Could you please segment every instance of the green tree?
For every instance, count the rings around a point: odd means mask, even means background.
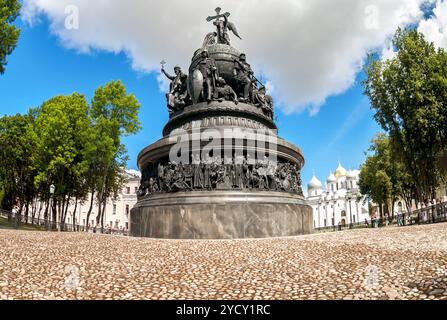
[[[441,151],[446,149],[447,143],[447,53],[442,49],[436,49],[433,44],[426,41],[423,35],[414,30],[400,30],[396,32],[393,43],[397,51],[396,57],[385,61],[372,59],[366,69],[367,78],[364,82],[365,94],[369,97],[372,107],[375,111],[375,118],[385,131],[389,134],[394,155],[400,158],[409,176],[416,186],[416,196],[418,200],[425,201],[435,197],[436,191],[443,179],[439,169],[438,160]]]
[[[381,213],[385,212],[394,216],[394,205],[397,200],[402,199],[405,201],[408,210],[410,209],[415,192],[415,185],[411,176],[407,173],[405,165],[402,162],[400,157],[393,152],[391,141],[385,134],[378,134],[372,141],[372,145],[369,150],[372,154],[368,155],[366,162],[361,168],[360,179],[359,185],[361,193],[367,195],[370,199],[378,204],[381,209]]]
[[[104,142],[103,146],[107,151],[107,155],[104,160],[97,166],[97,176],[101,177],[96,184],[96,195],[99,211],[95,221],[104,228],[104,218],[107,199],[116,197],[123,184],[125,179],[123,170],[128,159],[126,149],[120,140],[124,136],[128,136],[136,133],[141,129],[141,125],[138,119],[138,113],[141,105],[133,94],[128,94],[125,87],[121,81],[113,81],[97,89],[92,100],[92,104],[91,113],[97,136],[102,138]],[[109,145],[104,137],[110,137],[113,145]]]
[[[119,80],[107,84],[96,91],[90,107],[84,96],[76,93],[68,96],[57,96],[45,102],[37,109],[30,109],[29,114],[0,118],[0,205],[9,210],[17,201],[25,208],[27,216],[30,205],[38,199],[45,204],[44,219],[51,217],[53,221],[65,223],[69,205],[73,203],[76,209],[79,202],[91,201],[87,221],[89,221],[95,199],[99,208],[96,220],[103,226],[106,201],[117,196],[125,180],[125,168],[128,158],[126,149],[121,142],[121,137],[139,132],[141,124],[138,120],[139,102],[132,94],[127,94],[125,87]],[[55,187],[55,196],[50,196],[50,187],[53,183]],[[38,208],[32,206],[32,217]]]
[[[0,197],[1,207],[7,209],[11,209],[13,205],[20,204],[20,212],[25,206],[27,217],[28,213],[28,205],[34,197],[36,192],[33,182],[36,172],[36,165],[32,154],[36,146],[36,140],[33,128],[34,116],[31,112],[25,115],[6,116],[0,119],[0,179],[1,199]]]
[[[384,210],[384,206],[386,207],[392,197],[392,185],[390,177],[387,174],[382,168],[379,160],[377,156],[368,157],[365,163],[361,168],[361,172],[359,178],[359,184],[360,192],[365,195],[374,202],[379,205],[380,215],[383,218]]]
[[[11,54],[17,45],[18,40],[20,35],[20,30],[13,24],[19,14],[21,6],[20,2],[17,0],[0,0],[0,74],[3,74],[5,71],[5,67],[7,63],[7,56]]]
[[[48,201],[50,195],[48,191],[51,183],[56,187],[51,209],[54,222],[59,215],[59,222],[64,222],[69,204],[73,196],[79,195],[80,182],[83,177],[84,170],[82,151],[87,141],[90,124],[88,116],[88,105],[84,96],[76,93],[69,96],[58,96],[49,100],[42,105],[36,121],[35,130],[37,138],[37,148],[35,152],[38,157],[39,172],[35,180],[35,184],[42,192],[41,199]]]
[[[95,198],[98,203],[97,191],[102,189],[104,178],[104,173],[109,166],[113,161],[115,154],[114,140],[107,134],[106,130],[102,130],[106,124],[97,124],[92,125],[88,132],[88,138],[84,149],[83,150],[83,154],[85,170],[85,186],[90,196],[89,203],[89,208],[87,214],[87,221],[90,222],[90,215],[91,215]]]

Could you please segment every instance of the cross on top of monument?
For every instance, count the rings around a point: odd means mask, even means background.
[[[217,15],[213,16],[209,16],[207,19],[208,23],[209,22],[213,20],[219,19],[225,16],[226,17],[228,18],[231,14],[228,12],[227,12],[223,14],[221,14],[221,10],[223,10],[219,7],[215,9],[215,11]]]
[[[239,34],[236,27],[233,23],[228,20],[231,14],[227,12],[221,15],[222,9],[219,7],[215,9],[216,15],[207,17],[207,21],[209,22],[213,21],[213,25],[217,28],[215,36],[217,37],[217,43],[228,45],[230,45],[230,39],[227,31],[231,31],[234,35],[240,39],[242,39]]]

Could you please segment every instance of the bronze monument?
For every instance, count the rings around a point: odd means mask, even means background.
[[[312,229],[312,209],[306,204],[301,187],[301,170],[304,165],[304,158],[299,148],[278,137],[274,116],[273,98],[266,94],[266,88],[256,77],[245,55],[230,45],[229,31],[240,38],[235,25],[228,20],[230,13],[221,14],[221,9],[217,7],[215,16],[208,17],[206,21],[212,21],[217,30],[206,36],[202,47],[195,52],[187,75],[183,73],[180,67],[175,67],[175,75],[169,75],[162,66],[162,72],[172,81],[167,101],[170,118],[163,131],[163,138],[141,151],[138,157],[138,165],[143,174],[138,195],[138,202],[131,212],[130,223],[130,233],[134,236],[179,239],[211,239],[256,238],[291,236],[310,233]]]

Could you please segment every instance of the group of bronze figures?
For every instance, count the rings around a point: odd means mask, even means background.
[[[174,69],[175,75],[169,75],[163,67],[161,71],[167,78],[171,80],[170,90],[167,94],[168,109],[171,117],[176,113],[181,111],[188,105],[193,103],[217,101],[221,102],[226,101],[232,101],[236,104],[240,102],[252,104],[260,108],[265,115],[273,119],[274,111],[274,102],[272,97],[266,94],[266,87],[262,85],[258,87],[258,81],[255,77],[250,65],[246,62],[246,55],[242,54],[234,63],[234,78],[237,85],[234,89],[227,83],[224,78],[219,76],[219,72],[214,59],[210,58],[206,49],[201,52],[201,59],[196,69],[192,72],[193,82],[193,87],[198,83],[199,88],[189,88],[188,85],[188,77],[178,65]]]
[[[208,17],[208,21],[214,21],[217,31],[207,35],[200,53],[200,59],[197,65],[191,72],[189,76],[183,72],[181,68],[177,65],[174,69],[175,75],[170,75],[164,68],[165,63],[163,60],[161,72],[171,81],[169,94],[167,93],[168,110],[171,117],[175,114],[182,111],[187,105],[195,104],[199,102],[226,101],[232,101],[237,104],[240,102],[247,103],[254,105],[261,109],[265,115],[273,119],[274,111],[274,102],[272,97],[266,94],[266,88],[254,75],[254,73],[247,61],[245,54],[241,54],[234,62],[233,74],[231,79],[227,79],[229,83],[219,74],[219,69],[214,59],[210,56],[206,48],[216,43],[220,44],[229,45],[228,29],[240,38],[235,26],[228,19],[229,13],[221,14],[219,7],[216,10],[217,16]]]
[[[283,163],[279,163],[268,161],[257,161],[251,164],[245,159],[227,159],[209,158],[204,161],[200,161],[197,156],[191,164],[174,163],[160,164],[153,170],[143,170],[142,182],[138,194],[139,197],[143,197],[149,194],[202,190],[258,190],[288,192],[303,195],[301,184],[302,184],[300,170],[298,166],[287,162]]]

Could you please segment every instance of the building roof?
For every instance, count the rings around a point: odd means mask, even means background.
[[[336,178],[334,174],[333,175],[332,171],[327,179],[328,184],[329,183],[333,183],[336,182]]]
[[[308,190],[313,189],[313,190],[318,189],[316,190],[323,189],[323,186],[321,182],[314,174],[311,180],[308,184]]]
[[[347,171],[341,164],[340,162],[335,172],[335,177],[338,178],[343,177],[347,175]]]

